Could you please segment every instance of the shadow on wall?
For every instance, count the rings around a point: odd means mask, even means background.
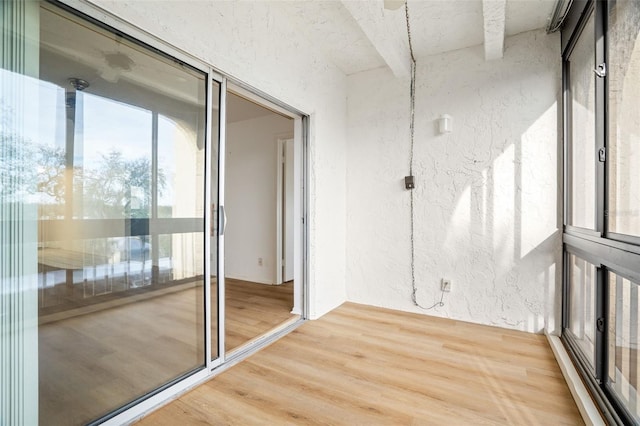
[[[537,30],[506,39],[504,59],[484,62],[481,46],[434,56],[418,62],[414,164],[416,184],[414,191],[417,300],[426,307],[440,300],[440,280],[446,277],[452,281],[452,291],[444,296],[445,305],[425,312],[411,304],[410,246],[409,197],[401,180],[408,164],[408,82],[390,79],[389,72],[377,70],[350,77],[349,99],[348,238],[348,292],[352,301],[534,332],[555,331],[560,312],[562,177],[560,132],[560,58],[558,38]],[[444,113],[453,116],[452,133],[440,134],[436,120]]]
[[[426,245],[426,252],[434,251],[433,242],[440,245],[444,255],[427,259],[421,272],[428,274],[460,275],[453,279],[466,286],[462,289],[468,313],[475,321],[486,316],[486,323],[537,332],[545,328],[553,332],[556,326],[554,318],[559,318],[559,295],[561,272],[561,192],[558,184],[562,182],[561,143],[559,127],[558,86],[539,87],[541,75],[532,67],[529,72],[511,73],[503,69],[509,65],[490,62],[482,65],[479,73],[467,74],[457,66],[446,85],[421,88],[431,93],[422,98],[445,97],[449,100],[440,113],[448,113],[448,105],[459,119],[458,130],[450,134],[439,134],[438,130],[427,136],[433,149],[426,151],[424,146],[417,149],[417,155],[429,161],[420,164],[415,171],[426,178],[421,184],[416,202],[440,213],[443,226],[435,231],[434,240],[420,239],[416,246]],[[460,72],[468,79],[455,94],[440,92],[440,87],[452,87],[456,78],[464,80]],[[428,235],[428,230],[418,225],[416,230],[419,234]],[[499,313],[497,318],[490,316],[490,312]],[[454,310],[452,305],[452,316],[458,317]]]

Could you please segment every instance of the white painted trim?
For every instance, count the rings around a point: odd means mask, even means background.
[[[601,416],[599,411],[581,379],[559,337],[547,333],[546,336],[568,386],[579,410],[586,425],[603,426],[606,424]]]
[[[294,185],[294,210],[293,214],[294,220],[293,228],[294,236],[294,305],[291,313],[300,315],[305,318],[309,317],[308,304],[303,303],[308,296],[305,294],[309,288],[307,265],[305,265],[306,255],[309,249],[308,242],[308,234],[305,233],[305,228],[308,232],[308,223],[303,223],[307,210],[307,201],[304,186],[308,171],[309,164],[305,153],[308,148],[304,132],[309,130],[304,128],[302,118],[299,117],[294,120],[294,169],[293,173]],[[306,287],[302,284],[306,280]]]
[[[285,140],[279,137],[276,142],[277,146],[276,173],[276,221],[275,225],[276,231],[276,256],[275,279],[274,283],[279,285],[283,283],[283,264],[282,260],[284,256],[283,218],[284,212],[282,207],[284,194],[283,193],[282,183],[284,178],[283,173],[283,164]]]
[[[301,317],[292,317],[265,333],[233,349],[226,354],[227,360],[228,362],[232,362],[236,357],[242,358],[247,352],[256,353],[255,347],[263,347],[275,341],[274,336],[287,334],[286,332],[298,327],[301,323]]]
[[[251,91],[229,81],[228,84],[228,90],[236,95],[261,106],[287,118],[295,119],[301,117],[298,114],[288,110]]]
[[[294,261],[294,247],[293,243],[294,237],[294,223],[295,219],[294,214],[295,193],[294,186],[294,175],[293,175],[296,158],[294,152],[294,141],[293,134],[290,138],[284,139],[282,149],[283,161],[282,168],[283,172],[282,187],[283,192],[282,205],[283,213],[282,220],[283,228],[282,237],[283,241],[282,246],[282,259],[284,263],[282,269],[282,281],[287,282],[294,279],[295,262]]]
[[[287,141],[293,139],[293,133],[277,135],[276,145],[277,143],[276,176],[276,253],[275,284],[283,284],[286,280],[286,275],[284,272],[284,267],[283,260],[286,256],[286,247],[285,235],[286,231],[283,226],[286,222],[285,218],[287,213],[283,208],[285,200],[285,195],[283,191],[283,186],[286,176],[283,172],[283,167],[287,164],[286,147]],[[294,155],[293,161],[297,160]],[[292,159],[288,159],[290,162]]]
[[[175,400],[185,393],[205,382],[212,376],[210,371],[205,368],[173,385],[151,397],[143,401],[102,423],[105,426],[119,426],[133,423],[155,410]]]
[[[218,357],[223,363],[225,360],[225,332],[226,328],[225,319],[225,303],[220,302],[225,300],[226,289],[224,261],[225,255],[224,230],[222,226],[223,219],[226,225],[226,218],[222,215],[221,206],[224,206],[225,200],[225,181],[226,159],[226,109],[227,79],[223,78],[221,83],[220,92],[219,118],[218,181],[218,234],[217,267],[218,311]]]
[[[211,194],[212,166],[212,149],[213,143],[212,138],[211,125],[207,125],[205,129],[206,134],[205,139],[205,192],[204,197],[205,212],[204,266],[204,300],[205,308],[204,312],[205,316],[205,358],[207,368],[211,368],[212,352],[211,344],[212,340],[211,326],[212,322],[211,313],[212,309],[211,302],[211,247],[212,211],[211,207],[213,202]],[[207,83],[206,104],[206,123],[211,123],[212,114],[213,84],[214,80],[209,76]],[[218,140],[216,136],[216,145]]]

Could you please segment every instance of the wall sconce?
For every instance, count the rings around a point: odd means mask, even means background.
[[[446,133],[450,133],[452,130],[452,118],[449,114],[444,114],[439,117],[438,121],[439,127],[439,132],[442,134]]]

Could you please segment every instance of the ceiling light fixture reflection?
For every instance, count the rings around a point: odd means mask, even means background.
[[[67,108],[75,109],[76,105],[76,92],[84,90],[90,86],[89,82],[83,79],[79,78],[69,78],[67,81],[72,85],[75,90],[66,90],[65,102]]]
[[[84,90],[90,86],[89,82],[83,79],[79,78],[69,78],[68,80],[70,84],[74,87],[74,89],[78,91],[82,91]]]

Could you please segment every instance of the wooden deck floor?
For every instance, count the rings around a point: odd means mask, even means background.
[[[308,322],[290,334],[175,401],[142,419],[140,425],[268,424],[403,425],[584,425],[544,335],[543,336],[347,303],[317,321]]]

